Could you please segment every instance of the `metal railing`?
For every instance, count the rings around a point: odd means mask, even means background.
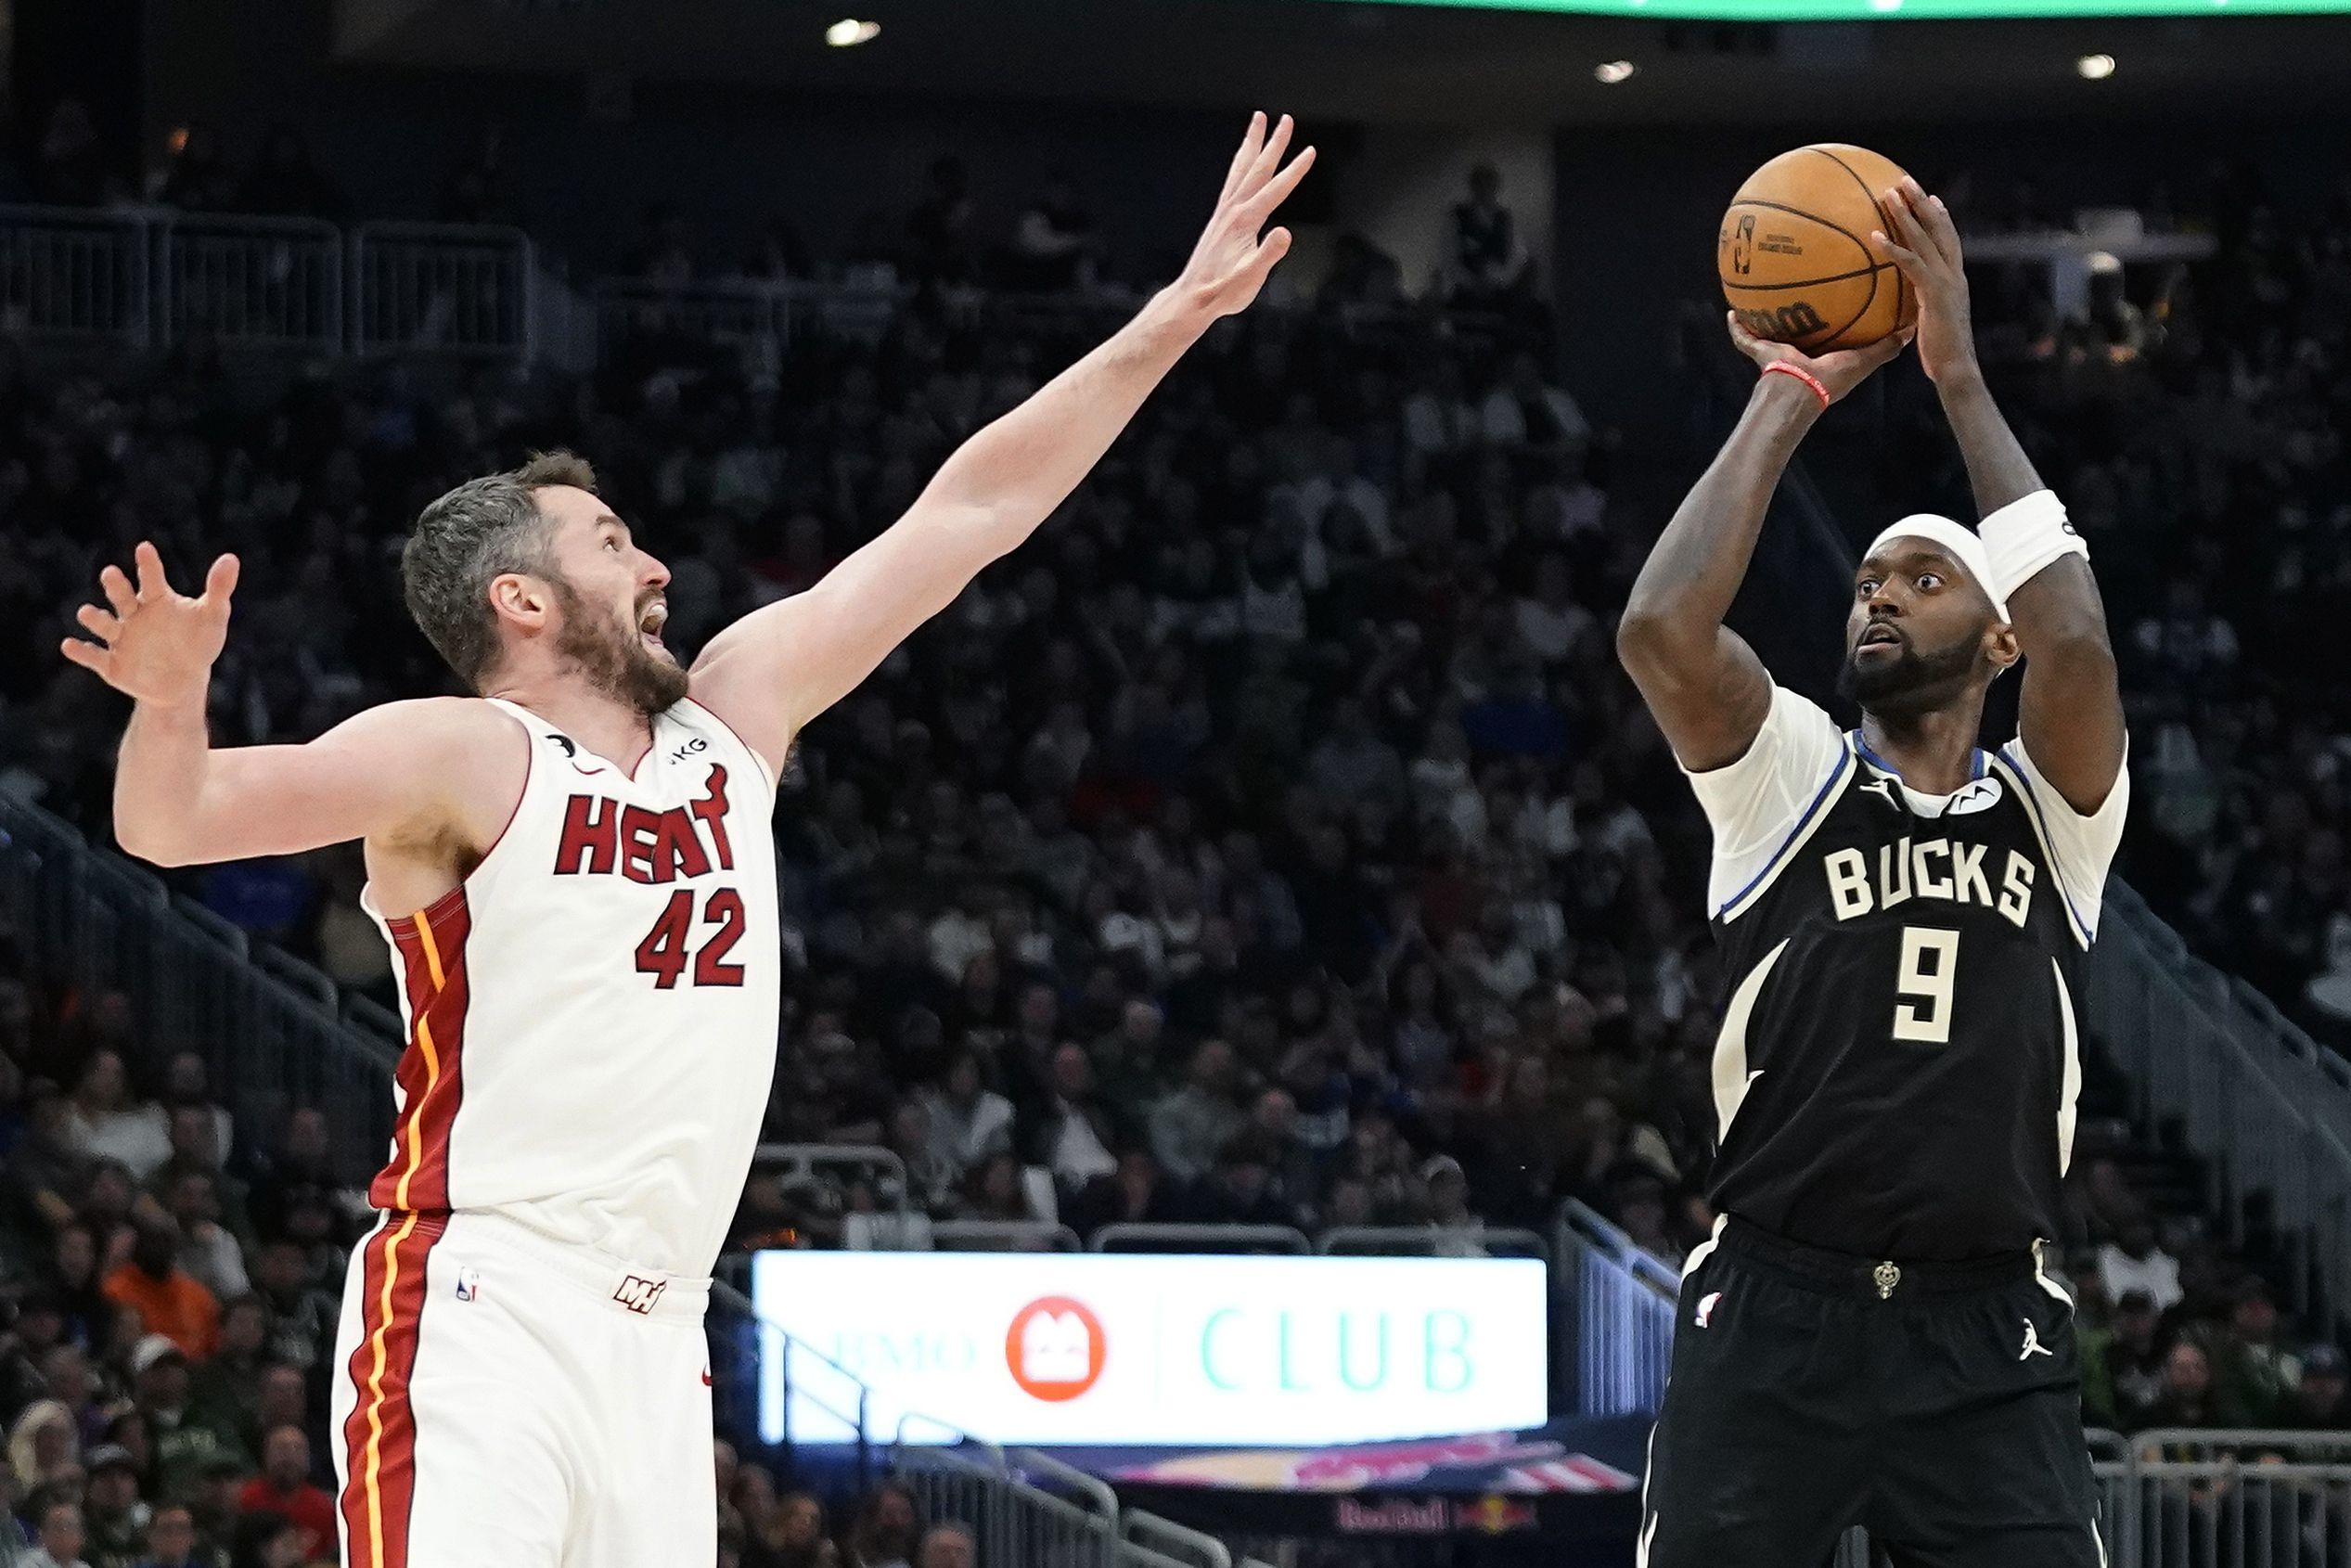
[[[1098,1227],[1088,1240],[1087,1250],[1097,1253],[1214,1253],[1310,1254],[1315,1249],[1304,1232],[1287,1226],[1137,1223],[1118,1223]]]
[[[1008,1455],[992,1445],[969,1437],[951,1446],[898,1445],[893,1454],[893,1478],[913,1493],[925,1525],[957,1523],[971,1532],[978,1563],[1016,1564],[1021,1568],[1115,1568],[1119,1564],[1120,1522],[1116,1497],[1099,1479],[1047,1463],[1034,1454]]]
[[[2207,1204],[2231,1244],[2243,1244],[2258,1216],[2248,1212],[2248,1200],[2266,1195],[2274,1228],[2293,1255],[2286,1285],[2293,1307],[2340,1312],[2351,1305],[2351,1062],[2314,1043],[2250,986],[2199,960],[2134,892],[2111,882],[2085,997],[2085,1018],[2130,1078],[2135,1119],[2147,1126],[2173,1120],[2207,1164]]]
[[[243,1125],[274,1125],[289,1106],[313,1106],[325,1112],[348,1180],[364,1181],[389,1150],[392,1118],[392,1071],[398,1055],[397,1031],[381,1033],[382,1008],[340,1007],[333,983],[301,962],[259,942],[203,906],[173,895],[150,871],[88,844],[76,829],[38,807],[0,794],[0,910],[15,922],[38,970],[85,995],[121,993],[131,998],[153,1050],[193,1050],[206,1059],[217,1095]]]
[[[931,1246],[938,1251],[1049,1252],[1078,1253],[1085,1249],[1077,1231],[1067,1226],[1046,1221],[1003,1221],[953,1220],[934,1222],[931,1227]]]
[[[0,206],[0,329],[25,341],[139,349],[151,343],[149,228],[136,216],[100,211]]]
[[[1230,1549],[1215,1537],[1144,1510],[1129,1509],[1123,1513],[1120,1524],[1121,1562],[1135,1568],[1234,1568]]]
[[[353,230],[350,242],[353,280],[352,349],[359,355],[380,352],[419,353],[530,361],[534,357],[533,292],[536,271],[532,241],[520,228],[440,224],[367,223]]]
[[[1638,1248],[1624,1231],[1577,1200],[1570,1200],[1561,1207],[1553,1246],[1564,1306],[1560,1343],[1574,1364],[1561,1368],[1563,1381],[1574,1389],[1575,1409],[1588,1416],[1655,1411],[1662,1405],[1670,1362],[1679,1281],[1677,1272]]]
[[[166,341],[177,342],[197,335],[225,345],[330,353],[342,348],[344,239],[340,228],[317,219],[174,215],[152,221],[160,244],[157,312]]]
[[[1553,1249],[1536,1231],[1510,1227],[1427,1226],[1418,1227],[1341,1227],[1323,1231],[1313,1240],[1316,1253],[1326,1255],[1421,1255],[1438,1257],[1530,1257],[1549,1263]]]

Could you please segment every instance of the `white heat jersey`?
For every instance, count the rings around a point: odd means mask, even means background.
[[[654,719],[652,747],[631,776],[525,709],[492,700],[529,729],[531,766],[507,828],[464,884],[418,914],[388,919],[362,896],[395,951],[407,1042],[396,1073],[398,1112],[391,1160],[369,1189],[375,1205],[389,1211],[497,1211],[550,1236],[681,1276],[706,1275],[722,1247],[754,1152],[775,1064],[781,965],[772,825],[775,787],[764,762],[709,710],[685,700]]]

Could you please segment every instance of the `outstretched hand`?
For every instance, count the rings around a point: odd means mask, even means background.
[[[1789,344],[1756,338],[1741,325],[1734,312],[1728,315],[1730,335],[1739,351],[1761,368],[1775,362],[1787,363],[1808,373],[1827,388],[1831,403],[1841,400],[1879,367],[1893,360],[1914,337],[1914,328],[1905,328],[1865,347],[1808,354]]]
[[[1260,230],[1277,207],[1294,190],[1315,161],[1316,149],[1310,145],[1284,165],[1281,161],[1294,131],[1292,118],[1284,114],[1268,136],[1265,113],[1253,114],[1247,135],[1234,157],[1214,213],[1175,287],[1180,297],[1212,319],[1237,313],[1253,302],[1273,267],[1291,248],[1291,233],[1280,225],[1260,235]]]
[[[1885,227],[1872,234],[1920,296],[1918,336],[1921,367],[1932,379],[1973,365],[1975,353],[1970,314],[1969,288],[1957,228],[1940,199],[1927,195],[1915,178],[1907,175],[1878,199]]]
[[[100,585],[109,608],[85,603],[77,613],[78,623],[96,640],[69,637],[62,643],[62,655],[138,701],[166,702],[193,698],[200,700],[213,663],[223,649],[239,564],[235,555],[221,555],[210,568],[201,595],[192,598],[176,593],[168,581],[159,551],[144,540],[135,549],[135,584],[118,567],[109,563],[100,572]]]

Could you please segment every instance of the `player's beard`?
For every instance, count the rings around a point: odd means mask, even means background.
[[[555,649],[600,691],[649,717],[667,710],[688,695],[688,675],[674,662],[658,657],[645,646],[637,630],[601,607],[592,604],[560,576],[549,579],[562,617]]]
[[[1909,715],[1944,706],[1964,690],[1975,668],[1981,644],[1981,634],[1962,637],[1946,648],[1922,652],[1906,640],[1895,657],[1860,662],[1858,646],[1849,651],[1838,673],[1839,694],[1871,713],[1887,716]]]

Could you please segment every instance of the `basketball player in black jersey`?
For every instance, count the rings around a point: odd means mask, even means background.
[[[1749,645],[1724,625],[1781,471],[1824,408],[1900,352],[1906,339],[1813,357],[1730,330],[1763,373],[1734,434],[1669,523],[1636,583],[1618,634],[1620,652],[1706,809],[1716,840],[1709,898],[1728,986],[1712,1073],[1718,1137],[1709,1192],[1718,1223],[1685,1272],[1666,1407],[1653,1433],[1638,1554],[1644,1568],[1818,1568],[1847,1525],[1865,1524],[1897,1564],[1932,1568],[2101,1568],[2104,1560],[2079,1417],[2079,1373],[2071,1298],[2041,1266],[2073,1141],[2082,971],[2126,805],[2126,739],[2113,657],[2087,551],[1992,402],[1975,356],[1959,238],[1942,205],[1907,179],[1880,202],[1888,248],[1921,300],[1915,341],[1964,457],[1982,523],[1905,518],[1873,542],[1855,576],[1840,687],[1861,718],[1846,732],[1811,700],[1774,685]],[[1988,753],[1976,743],[1987,688],[2022,662],[2019,735]]]

